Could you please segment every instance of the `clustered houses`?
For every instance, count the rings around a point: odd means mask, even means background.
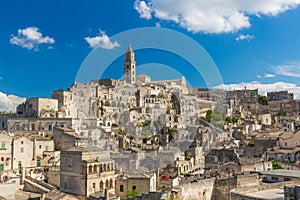
[[[114,161],[110,159],[109,153],[99,149],[92,147],[84,147],[76,146],[61,152],[60,182],[60,190],[64,192],[78,195],[83,197],[87,197],[96,192],[102,192],[98,194],[101,196],[104,190],[106,189],[108,193],[115,194],[115,180],[116,178]]]
[[[12,170],[21,170],[22,167],[32,167],[51,166],[51,163],[49,161],[51,157],[51,152],[54,153],[54,141],[48,136],[26,132],[15,132],[14,134],[10,134],[2,133],[0,134],[1,150],[0,148],[1,153],[0,168],[0,172]],[[45,152],[49,152],[48,156],[46,156]]]
[[[245,89],[230,91],[215,91],[205,88],[187,88],[185,78],[170,80],[152,81],[148,75],[136,75],[136,64],[133,49],[129,46],[125,54],[124,67],[124,80],[104,79],[81,83],[74,82],[68,89],[52,90],[52,98],[29,98],[17,107],[15,114],[0,113],[0,130],[2,131],[0,139],[0,172],[1,176],[11,173],[17,174],[21,173],[24,184],[29,184],[35,176],[35,169],[42,169],[42,178],[46,172],[47,183],[54,183],[62,193],[72,194],[81,199],[123,199],[137,194],[153,199],[164,194],[172,198],[184,191],[189,184],[197,182],[198,192],[195,197],[201,198],[212,194],[212,186],[206,189],[215,179],[208,181],[195,174],[201,174],[205,177],[213,176],[222,181],[234,175],[251,173],[269,170],[273,168],[272,160],[281,163],[285,168],[300,167],[300,125],[299,121],[300,101],[294,99],[293,95],[286,91],[269,92],[266,97],[259,95],[258,90]],[[221,194],[226,190],[220,189]]]

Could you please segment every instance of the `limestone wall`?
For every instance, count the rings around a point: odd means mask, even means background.
[[[205,200],[210,200],[212,197],[213,190],[215,182],[215,178],[212,178],[208,179],[198,180],[197,182],[185,184],[181,186],[181,195],[180,195],[183,200],[200,200],[198,199]]]
[[[268,184],[253,186],[246,186],[231,190],[230,193],[231,200],[262,200],[264,199],[255,198],[250,196],[250,194],[254,193],[259,191],[270,190],[282,187],[288,185],[292,185],[296,183],[292,181],[290,182],[284,182]]]

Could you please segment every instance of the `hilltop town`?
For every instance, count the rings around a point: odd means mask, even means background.
[[[93,80],[87,83],[74,82],[68,89],[52,90],[52,98],[29,98],[17,107],[15,113],[0,113],[0,199],[21,199],[29,193],[31,199],[130,199],[138,200],[161,199],[167,200],[176,199],[265,199],[269,197],[280,199],[299,199],[300,167],[300,100],[295,100],[293,94],[286,91],[269,91],[266,96],[260,95],[258,89],[246,89],[229,91],[213,90],[206,88],[188,88],[185,78],[154,81],[148,75],[137,75],[134,51],[129,45],[124,57],[124,80],[107,79]]]

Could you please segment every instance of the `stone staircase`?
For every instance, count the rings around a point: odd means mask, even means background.
[[[56,188],[53,186],[42,181],[37,180],[30,177],[26,177],[24,181],[24,191],[28,191],[37,193],[42,194],[50,192],[51,190],[55,190]]]

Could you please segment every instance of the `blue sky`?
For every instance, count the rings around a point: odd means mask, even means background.
[[[25,97],[50,97],[52,89],[68,88],[73,82],[80,65],[93,49],[93,47],[111,49],[120,48],[118,41],[111,41],[110,37],[124,31],[136,28],[147,27],[162,27],[178,31],[192,38],[202,45],[217,65],[225,84],[219,88],[232,89],[246,86],[250,88],[259,88],[263,93],[270,90],[276,90],[287,89],[300,97],[300,9],[298,0],[285,1],[255,0],[246,3],[242,0],[231,0],[224,2],[213,0],[191,0],[187,1],[173,0],[152,0],[142,1],[138,0],[80,1],[60,1],[56,0],[48,1],[11,1],[1,1],[0,12],[0,99],[0,109],[6,110],[14,106],[16,96]],[[136,52],[137,65],[146,65],[153,62],[167,64],[171,66],[183,64],[166,53],[148,50]],[[111,69],[105,75],[109,77],[118,78],[120,74]],[[123,70],[122,59],[114,63],[116,69]],[[205,87],[204,81],[199,81],[199,87]]]

